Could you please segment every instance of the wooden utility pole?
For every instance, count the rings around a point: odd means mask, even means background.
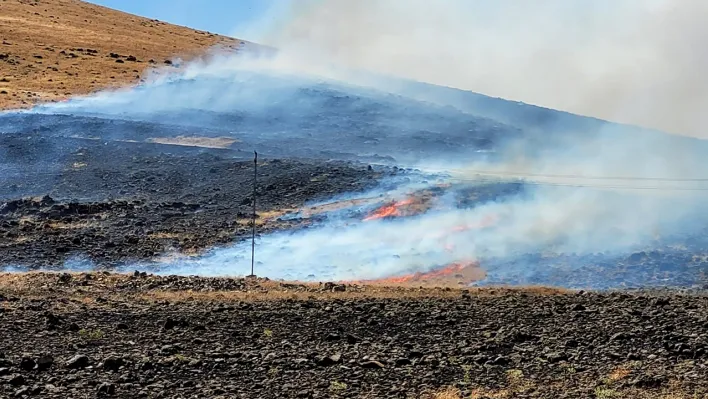
[[[253,203],[252,226],[252,255],[251,276],[255,276],[254,272],[255,258],[255,247],[256,225],[256,206],[257,184],[257,153],[258,152],[254,151],[254,169],[253,192]]]

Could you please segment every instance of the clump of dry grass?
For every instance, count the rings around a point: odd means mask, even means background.
[[[702,399],[704,396],[692,393],[688,393],[676,388],[667,388],[662,390],[640,389],[633,388],[615,389],[604,387],[600,387],[595,389],[589,398],[604,399]],[[423,396],[423,399],[511,399],[522,396],[526,397],[523,392],[513,389],[488,389],[480,388],[474,389],[466,397],[459,389],[452,387],[447,387]],[[542,388],[537,391],[535,397],[552,397],[557,394],[565,393],[570,387],[564,386],[555,386],[551,388]]]
[[[425,399],[460,399],[462,398],[460,390],[456,388],[452,387],[448,387],[441,390],[432,393],[428,395],[425,395]]]

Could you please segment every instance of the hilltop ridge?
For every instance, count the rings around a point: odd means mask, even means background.
[[[163,22],[130,14],[78,0],[0,0],[0,109],[26,108],[38,103],[61,100],[71,96],[87,94],[98,90],[139,83],[150,66],[170,64],[173,58],[189,60],[202,55],[212,46],[221,46],[228,50],[237,50],[245,41]]]

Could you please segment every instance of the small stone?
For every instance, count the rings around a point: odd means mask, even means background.
[[[25,371],[30,371],[34,369],[36,365],[36,362],[30,357],[26,356],[21,359],[20,364],[20,369],[24,370]]]
[[[116,388],[114,384],[105,382],[101,384],[100,384],[97,389],[98,392],[107,395],[114,395],[116,392]]]
[[[373,360],[369,360],[371,361],[367,361],[360,363],[360,367],[367,369],[382,369],[386,366],[380,362]]]
[[[174,328],[178,326],[178,322],[175,320],[171,318],[169,318],[164,322],[163,327],[165,330],[169,330]]]
[[[125,361],[122,358],[111,356],[107,358],[106,358],[103,363],[103,368],[106,370],[114,371],[118,371],[121,367],[125,365]]]
[[[329,356],[322,357],[322,358],[318,360],[318,365],[325,367],[331,366],[337,364],[341,362],[341,354],[338,353],[333,355]]]
[[[361,341],[361,338],[355,335],[351,334],[347,334],[346,337],[347,343],[352,344],[353,344],[357,343]]]
[[[43,355],[38,358],[37,363],[37,369],[41,371],[49,370],[48,369],[52,366],[54,362],[54,358],[50,355]]]
[[[8,381],[9,384],[13,386],[20,386],[24,385],[26,381],[25,377],[19,374],[14,374]]]
[[[333,333],[331,333],[327,335],[325,339],[327,341],[336,341],[340,340],[341,336],[337,334]]]
[[[508,358],[504,356],[498,356],[492,361],[491,362],[492,365],[501,366],[505,366],[509,364],[510,362],[509,358]]]
[[[566,361],[568,360],[568,356],[566,353],[562,352],[552,352],[554,353],[550,353],[545,357],[552,363],[556,363],[562,361]]]
[[[411,358],[415,359],[417,358],[421,358],[424,356],[423,352],[422,352],[418,350],[412,350],[408,353],[408,357]]]
[[[83,355],[76,355],[66,362],[66,367],[70,369],[79,369],[87,367],[89,364],[89,359],[87,356]]]
[[[395,361],[396,366],[400,367],[404,366],[409,365],[411,364],[411,360],[407,358],[400,358]]]
[[[175,354],[179,351],[177,347],[173,345],[165,345],[161,347],[160,352],[161,354],[166,355],[171,355]]]

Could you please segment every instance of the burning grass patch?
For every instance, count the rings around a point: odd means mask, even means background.
[[[372,280],[357,281],[356,283],[365,284],[375,286],[389,286],[414,287],[418,286],[429,287],[439,287],[462,288],[469,285],[470,283],[484,279],[486,274],[477,262],[457,262],[443,267],[434,269],[428,272],[420,272]]]

